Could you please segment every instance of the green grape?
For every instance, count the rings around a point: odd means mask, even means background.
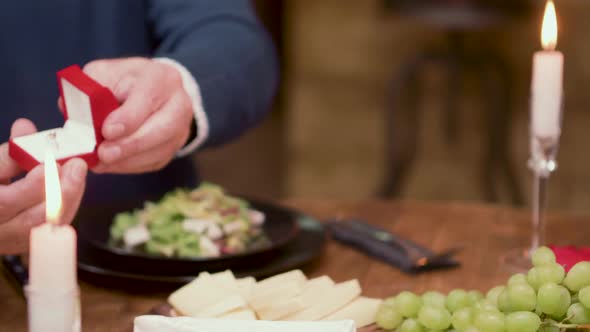
[[[535,290],[529,285],[525,283],[519,283],[509,286],[507,289],[509,305],[509,311],[530,311],[534,310],[536,306],[537,298]]]
[[[498,304],[498,297],[500,294],[505,288],[505,286],[496,286],[488,291],[486,295],[486,299],[490,301],[492,303],[497,306]]]
[[[478,328],[481,332],[503,332],[505,328],[505,317],[503,313],[490,311],[486,311],[484,312],[480,312],[475,316],[474,326]]]
[[[537,268],[539,274],[538,279],[540,283],[540,287],[546,283],[552,283],[559,284],[563,282],[565,275],[565,269],[559,264],[555,263],[553,264],[549,264],[538,267]]]
[[[567,311],[571,303],[571,297],[569,291],[563,286],[551,283],[549,283],[542,286],[538,291],[537,300],[538,309],[544,313],[556,318],[562,317]]]
[[[424,332],[424,328],[416,319],[407,318],[401,325],[399,329],[400,332]]]
[[[541,286],[540,284],[539,275],[538,271],[536,267],[534,267],[530,269],[527,274],[527,280],[530,286],[532,286],[536,291]]]
[[[586,308],[590,308],[590,286],[585,286],[587,287],[582,288],[577,295],[579,302],[585,306]]]
[[[481,292],[474,290],[468,292],[468,296],[471,303],[473,305],[484,299],[484,295]]]
[[[520,311],[508,314],[505,321],[506,327],[506,332],[536,332],[539,328],[541,324],[541,320],[539,316],[531,312],[525,311]]]
[[[461,289],[457,289],[452,291],[447,295],[446,302],[446,308],[452,313],[459,309],[470,306],[471,302],[467,292]]]
[[[564,280],[565,285],[570,291],[576,292],[585,287],[590,285],[590,262],[586,261],[582,261],[573,266],[567,274]]]
[[[429,291],[427,292],[426,292],[422,295],[423,305],[426,305],[438,307],[445,307],[446,298],[445,297],[442,293],[434,291]]]
[[[399,310],[404,317],[416,317],[419,311],[422,306],[422,301],[421,297],[420,297],[415,294],[408,291],[404,291],[399,294],[398,295],[395,300]]]
[[[535,267],[541,266],[554,263],[556,262],[556,258],[554,252],[549,248],[544,246],[536,249],[532,254],[532,262]]]
[[[454,328],[459,331],[464,331],[468,328],[473,324],[475,313],[475,309],[466,307],[468,308],[463,308],[458,310],[453,313],[451,321]]]
[[[522,274],[521,272],[510,277],[508,281],[508,286],[518,283],[528,283],[526,275]]]
[[[462,332],[482,332],[479,329],[473,326],[472,326],[468,328],[464,331]]]
[[[487,299],[484,299],[480,301],[473,305],[473,308],[479,311],[498,311],[498,310],[497,306]]]
[[[570,322],[574,324],[590,324],[590,309],[584,306],[580,303],[573,303],[567,311],[567,316]]]
[[[506,288],[498,295],[497,300],[497,307],[501,312],[505,312],[505,313],[514,311],[512,309],[512,307],[510,301],[508,289]]]
[[[418,315],[418,321],[428,329],[437,330],[446,330],[451,324],[451,315],[447,310],[440,306],[424,305],[421,309]]]
[[[376,317],[376,321],[377,325],[384,329],[388,330],[392,330],[398,327],[402,322],[403,318],[400,312],[391,306],[381,306],[378,311]]]
[[[389,297],[383,301],[382,306],[385,306],[395,308],[396,306],[396,298],[394,297]]]
[[[561,265],[557,264],[548,264],[541,266],[535,267],[530,270],[527,276],[527,279],[530,285],[536,290],[537,290],[542,286],[547,283],[551,283],[560,284],[564,280],[565,274],[565,270]]]

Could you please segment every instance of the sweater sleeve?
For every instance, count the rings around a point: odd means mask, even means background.
[[[169,58],[181,64],[190,72],[197,83],[208,124],[208,135],[203,146],[214,146],[228,142],[260,122],[269,110],[278,84],[278,68],[275,50],[268,35],[254,13],[248,0],[149,0],[148,19],[153,31],[156,49],[154,56]]]

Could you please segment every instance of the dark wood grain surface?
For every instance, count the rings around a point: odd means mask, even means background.
[[[462,288],[484,290],[503,282],[512,272],[504,268],[500,261],[501,256],[512,248],[526,245],[530,239],[529,211],[519,211],[497,206],[472,205],[463,203],[440,203],[358,201],[352,202],[308,200],[293,200],[285,203],[318,218],[349,217],[358,217],[387,228],[436,250],[440,250],[457,245],[464,245],[465,249],[458,256],[463,266],[452,270],[431,272],[415,276],[404,274],[394,268],[368,258],[360,253],[333,242],[329,243],[323,255],[317,261],[303,269],[311,277],[327,274],[338,282],[358,277],[362,285],[364,295],[374,297],[384,297],[395,294],[402,290],[422,291],[431,289],[445,292],[454,288]],[[102,288],[81,283],[83,331],[129,331],[134,317],[148,312],[167,298],[165,293],[147,295]],[[562,214],[551,214],[548,219],[548,242],[559,244],[590,244],[590,217]],[[17,294],[4,279],[0,279],[0,331],[26,331],[26,307],[24,299]]]

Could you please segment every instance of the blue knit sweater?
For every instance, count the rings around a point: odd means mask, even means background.
[[[29,118],[41,129],[63,126],[63,119],[56,106],[58,94],[55,71],[72,64],[84,64],[95,59],[132,56],[167,57],[176,60],[188,68],[199,84],[211,132],[204,146],[214,146],[231,140],[259,122],[268,110],[278,83],[276,58],[272,44],[253,12],[249,0],[13,0],[0,3],[0,95],[2,102],[0,113],[0,143],[7,140],[12,122],[19,117]],[[177,159],[161,172],[138,175],[90,175],[84,201],[88,204],[156,197],[178,186],[194,186],[198,179],[189,158]]]

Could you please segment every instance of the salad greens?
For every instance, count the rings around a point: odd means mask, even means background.
[[[151,254],[175,257],[195,258],[200,257],[215,257],[224,254],[233,254],[257,247],[267,245],[269,242],[262,229],[265,217],[263,213],[252,209],[248,202],[226,194],[221,187],[210,183],[203,183],[195,190],[179,189],[168,193],[158,202],[146,202],[143,208],[130,212],[124,212],[116,215],[110,229],[111,245],[137,250]]]

